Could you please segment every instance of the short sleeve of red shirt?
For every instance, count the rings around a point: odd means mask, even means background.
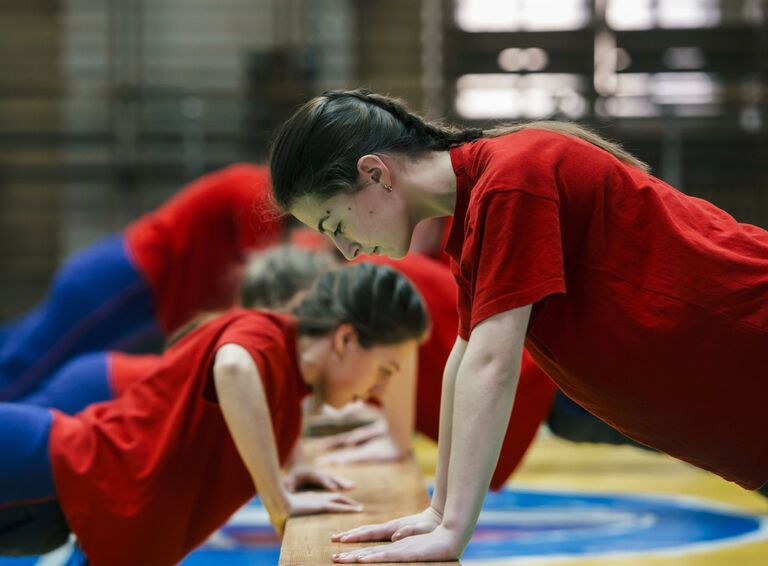
[[[281,385],[273,379],[267,379],[267,376],[282,375],[286,373],[286,365],[293,363],[285,346],[285,338],[278,326],[265,324],[255,325],[252,320],[245,318],[230,325],[223,331],[214,348],[214,352],[226,344],[235,344],[245,349],[254,361],[258,369],[268,401],[269,407],[275,407],[281,393],[276,389]],[[210,378],[205,390],[205,396],[210,400],[217,401],[216,391]]]
[[[481,195],[475,206],[470,206],[467,234],[461,260],[463,276],[469,275],[471,280],[463,283],[464,293],[469,292],[468,301],[459,298],[460,322],[460,334],[465,340],[477,324],[499,313],[534,303],[552,294],[565,293],[566,288],[560,227],[559,207],[556,200],[517,189],[496,189]]]

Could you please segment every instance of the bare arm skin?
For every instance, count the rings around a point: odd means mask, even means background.
[[[449,454],[439,452],[439,466],[432,506],[437,513],[438,507],[443,502],[441,521],[429,532],[421,531],[409,532],[390,545],[372,547],[346,552],[332,558],[339,563],[451,560],[459,557],[471,537],[497,461],[513,404],[519,376],[523,345],[531,309],[529,305],[495,315],[475,327],[458,366],[454,384],[444,383],[443,405],[450,401],[448,408],[441,407],[440,449]],[[356,534],[360,540],[382,540],[361,538],[374,533],[380,534],[384,525],[376,525]],[[445,419],[450,419],[449,446],[445,448]]]
[[[255,362],[244,348],[235,344],[226,344],[217,351],[213,369],[215,386],[224,418],[240,455],[252,478],[276,531],[281,536],[288,516],[324,512],[345,512],[361,510],[359,504],[345,496],[337,494],[289,494],[283,485],[270,414],[261,379]]]
[[[441,523],[446,494],[453,419],[452,417],[456,376],[467,345],[467,341],[457,338],[449,356],[444,370],[440,413],[438,457],[434,489],[430,507],[421,513],[392,520],[386,523],[374,525],[366,525],[332,536],[332,541],[353,542],[391,540],[395,541],[405,537],[432,531]]]
[[[418,347],[414,344],[413,351],[396,374],[389,382],[381,398],[383,409],[389,429],[389,433],[395,445],[398,449],[400,458],[407,457],[411,451],[411,442],[415,427],[416,393],[418,362]]]

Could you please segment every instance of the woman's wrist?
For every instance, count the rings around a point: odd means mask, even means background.
[[[472,530],[467,537],[466,535],[466,541],[464,534],[456,531],[447,527],[443,524],[440,524],[433,532],[443,531],[446,535],[444,539],[447,538],[449,542],[448,551],[452,557],[458,559],[467,545],[472,534]]]
[[[456,552],[461,552],[469,542],[474,531],[475,526],[474,522],[466,523],[468,522],[457,517],[457,518],[444,517],[439,527],[451,534],[457,542],[458,547]]]
[[[428,509],[433,515],[438,522],[442,524],[443,518],[442,512],[434,507],[433,505],[430,505]]]
[[[432,497],[430,503],[430,507],[442,518],[444,511],[445,498],[444,493],[437,484],[434,487]]]
[[[280,488],[271,496],[267,497],[263,494],[260,494],[263,503],[269,514],[270,518],[274,524],[277,519],[284,521],[291,515],[291,509],[290,494],[281,484]]]

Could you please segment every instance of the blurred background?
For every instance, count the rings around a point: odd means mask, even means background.
[[[51,275],[63,257],[124,225],[200,174],[238,160],[264,161],[272,131],[297,104],[325,89],[364,86],[402,97],[425,115],[478,126],[498,121],[548,118],[580,121],[619,141],[653,166],[654,173],[687,193],[706,197],[745,222],[768,227],[768,0],[2,0],[0,10],[0,321],[27,309],[43,296]]]

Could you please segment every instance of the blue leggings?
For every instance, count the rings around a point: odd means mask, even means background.
[[[10,403],[0,403],[0,452],[2,459],[0,466],[0,507],[15,503],[32,502],[55,498],[55,492],[48,452],[48,442],[52,419],[52,413],[46,408]]]
[[[51,408],[70,414],[79,412],[90,404],[115,398],[110,388],[108,366],[106,353],[98,352],[77,357],[66,364],[31,393],[13,402],[0,402],[0,503],[0,507],[25,502],[33,502],[55,498],[55,493],[48,453],[48,443],[52,417]]]
[[[17,400],[28,394],[54,373],[62,364],[78,355],[94,351],[115,350],[131,352],[150,351],[162,342],[162,332],[157,324],[150,290],[127,254],[123,236],[112,236],[103,240],[72,257],[60,268],[53,281],[48,297],[32,311],[0,328],[0,401]]]
[[[97,352],[79,356],[63,365],[59,370],[45,380],[31,393],[12,403],[0,401],[0,519],[0,555],[37,555],[49,552],[65,543],[69,537],[70,530],[57,499],[49,454],[49,438],[53,416],[48,408],[55,408],[72,415],[93,403],[115,398],[111,388],[107,353]],[[79,548],[75,548],[67,563],[73,565],[88,564]]]
[[[65,364],[52,375],[45,379],[36,389],[17,399],[13,402],[47,408],[53,408],[68,414],[74,414],[82,410],[91,404],[114,399],[115,395],[111,385],[108,363],[108,354],[104,352],[95,352],[76,357]]]
[[[0,487],[0,555],[29,555],[45,553],[65,543],[68,539],[70,530],[65,517],[58,503],[49,456],[49,438],[53,417],[50,411],[43,408],[12,403],[0,403]]]

